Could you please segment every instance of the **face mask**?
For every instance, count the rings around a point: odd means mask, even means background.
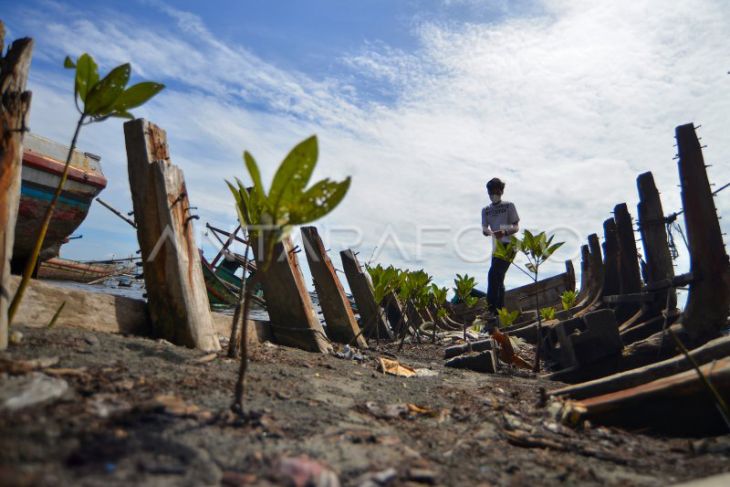
[[[490,194],[492,195],[489,195],[491,201],[495,204],[500,202],[501,200],[501,195],[494,194]]]

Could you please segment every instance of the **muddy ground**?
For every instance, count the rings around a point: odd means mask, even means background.
[[[35,365],[46,376],[66,381],[69,387],[62,397],[42,405],[0,411],[0,477],[2,485],[293,485],[304,485],[306,477],[319,471],[320,485],[334,485],[335,475],[342,485],[665,485],[730,470],[728,438],[703,439],[664,438],[591,425],[578,431],[554,422],[546,408],[539,406],[539,389],[557,386],[523,373],[484,374],[442,367],[443,345],[409,345],[397,358],[415,368],[431,369],[431,376],[404,378],[377,373],[375,358],[396,351],[389,345],[368,353],[362,362],[263,344],[252,351],[246,408],[251,417],[245,422],[228,413],[237,366],[234,361],[148,339],[68,329],[21,329],[23,340],[0,355],[5,372],[0,379],[5,385],[31,377],[26,359],[59,358]]]

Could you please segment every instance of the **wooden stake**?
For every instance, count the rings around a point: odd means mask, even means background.
[[[4,25],[0,20],[0,351],[8,347],[8,310],[11,299],[9,287],[10,270],[20,194],[22,157],[22,141],[31,102],[31,93],[25,90],[32,54],[33,40],[28,37],[14,41],[3,57],[5,29]]]
[[[637,177],[637,184],[640,200],[637,207],[639,220],[639,225],[646,264],[647,285],[673,278],[674,272],[665,225],[664,214],[660,197],[651,172],[646,172]],[[671,287],[656,293],[654,302],[651,303],[654,313],[658,313],[665,305],[669,294],[669,308],[675,308],[677,304],[676,290]]]
[[[354,343],[357,347],[362,349],[367,348],[367,342],[360,332],[360,328],[355,318],[352,308],[317,230],[314,226],[301,227],[301,232],[306,255],[323,315],[327,326],[327,334],[333,341],[344,344]]]
[[[262,285],[267,308],[276,342],[283,345],[290,346],[313,352],[327,353],[333,350],[314,309],[311,298],[307,290],[299,262],[290,238],[286,237],[283,241],[275,245],[273,253],[273,260],[266,269],[263,260],[265,255],[264,242],[259,239],[250,239]]]
[[[364,333],[368,338],[393,338],[393,334],[387,323],[383,309],[375,302],[372,285],[365,272],[362,268],[356,255],[350,248],[340,252],[344,272],[361,317],[361,322]]]
[[[726,252],[700,145],[692,123],[676,127],[676,134],[679,157],[679,172],[682,191],[681,192],[690,257],[690,270],[697,280],[691,284],[684,312],[680,321],[686,330],[694,337],[715,335],[727,325],[728,306],[730,302],[730,263]]]
[[[176,344],[197,348],[207,351],[217,351],[221,348],[213,327],[208,298],[202,270],[199,251],[195,241],[191,211],[182,170],[170,162],[165,131],[142,118],[124,123],[130,184],[148,299],[148,304],[155,334]]]

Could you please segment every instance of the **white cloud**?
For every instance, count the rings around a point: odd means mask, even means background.
[[[508,182],[506,198],[516,203],[525,228],[538,229],[574,228],[581,236],[600,231],[614,204],[625,201],[635,215],[637,174],[652,169],[667,212],[680,208],[673,144],[673,127],[690,121],[700,123],[712,180],[722,184],[730,180],[730,145],[725,137],[730,109],[730,78],[723,62],[730,58],[726,34],[730,13],[720,0],[684,1],[629,0],[589,5],[584,2],[550,0],[538,5],[529,15],[508,17],[498,23],[423,22],[414,32],[421,46],[410,52],[376,41],[364,44],[360,51],[342,54],[343,80],[319,78],[278,68],[242,46],[224,45],[198,17],[157,3],[177,24],[154,26],[115,14],[97,20],[75,11],[47,17],[38,12],[29,23],[38,39],[37,57],[59,61],[64,54],[90,51],[107,67],[131,59],[135,73],[170,84],[168,89],[140,113],[167,129],[174,161],[185,170],[194,204],[200,207],[202,218],[224,224],[234,219],[222,179],[244,174],[240,154],[246,148],[255,155],[270,178],[274,166],[295,143],[314,132],[320,136],[321,165],[314,177],[354,175],[352,190],[341,207],[320,225],[360,225],[363,235],[362,256],[369,256],[389,224],[412,255],[417,237],[416,226],[452,225],[456,229],[479,223],[479,208],[487,203],[483,183],[496,174]],[[32,129],[66,141],[72,122],[67,88],[59,86],[59,74],[33,70],[31,81],[34,91]],[[82,138],[85,149],[102,153],[111,187],[102,196],[123,208],[130,207],[120,123],[108,122],[87,131]],[[423,267],[445,285],[456,272],[476,274],[484,287],[487,264],[461,262],[450,249],[425,249],[423,262],[402,262],[390,247],[380,260],[407,267]],[[96,207],[84,227],[120,234],[127,230]],[[460,241],[462,247],[487,256],[488,244],[482,236],[473,233]],[[730,214],[730,189],[717,198],[720,213]],[[524,276],[512,270],[507,284],[524,283]],[[547,272],[561,272],[559,260]],[[337,251],[339,241],[325,242]]]

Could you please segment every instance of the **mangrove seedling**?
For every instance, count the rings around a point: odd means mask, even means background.
[[[510,311],[505,307],[497,309],[498,320],[501,328],[505,328],[511,326],[516,320],[520,314],[520,310]]]
[[[577,298],[577,292],[570,290],[565,290],[561,295],[561,301],[563,310],[567,311],[575,306]]]
[[[163,84],[146,81],[127,87],[131,72],[130,63],[120,65],[111,70],[107,75],[100,79],[96,62],[89,54],[83,54],[74,62],[68,55],[64,61],[64,68],[75,70],[74,99],[79,116],[67,156],[63,172],[53,197],[45,212],[34,246],[25,266],[22,278],[8,311],[8,321],[11,322],[19,306],[37,263],[42,246],[58,200],[62,192],[68,175],[70,164],[82,126],[102,121],[112,117],[134,119],[133,115],[128,111],[144,104],[164,88]]]
[[[546,232],[541,232],[535,235],[525,229],[522,240],[513,235],[509,243],[505,244],[497,239],[494,255],[498,258],[508,261],[530,276],[534,282],[538,282],[540,266],[549,259],[552,254],[564,244],[564,242],[552,243],[554,236],[547,237]],[[540,367],[540,355],[542,339],[542,316],[538,313],[537,338],[537,345],[533,370],[538,373]],[[519,267],[514,261],[517,253],[522,253],[527,259],[525,266],[529,273]],[[535,293],[535,309],[540,310],[539,297],[539,293]]]
[[[346,195],[351,181],[350,177],[338,182],[327,179],[320,180],[307,188],[318,159],[318,144],[316,136],[312,136],[295,146],[278,167],[268,191],[263,186],[259,168],[253,156],[246,150],[243,156],[245,165],[253,184],[248,186],[236,177],[235,183],[226,181],[235,201],[235,206],[241,226],[247,229],[250,242],[258,242],[255,252],[257,256],[258,271],[247,285],[243,314],[243,324],[247,323],[252,291],[258,281],[267,271],[273,261],[273,252],[277,243],[281,242],[293,226],[312,222],[326,215],[336,208]],[[248,363],[247,350],[247,326],[243,325],[241,336],[241,359],[231,409],[238,414],[243,414],[246,372]]]
[[[435,310],[435,314],[433,326],[432,341],[436,343],[436,333],[437,323],[446,318],[448,312],[445,306],[447,300],[448,288],[444,287],[439,287],[436,283],[431,283],[429,291],[430,304]]]
[[[541,309],[540,310],[540,315],[542,320],[547,321],[554,320],[555,318],[555,308],[553,307],[546,307]]]
[[[458,298],[466,304],[467,308],[471,308],[476,305],[479,299],[471,294],[477,284],[475,278],[464,274],[465,275],[456,274],[454,281],[455,286],[454,290]],[[463,331],[463,337],[465,341],[467,338],[467,324],[464,322]]]

